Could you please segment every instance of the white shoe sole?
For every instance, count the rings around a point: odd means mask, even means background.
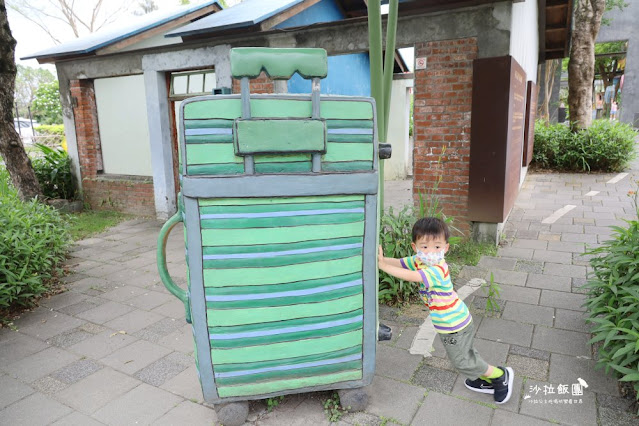
[[[513,368],[509,367],[504,368],[506,369],[508,376],[508,392],[504,400],[500,402],[496,401],[494,402],[497,404],[503,404],[509,401],[510,397],[511,399],[513,385],[514,377],[514,373]]]

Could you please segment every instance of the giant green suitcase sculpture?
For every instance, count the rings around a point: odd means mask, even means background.
[[[327,75],[326,52],[322,49],[289,49],[243,48],[231,50],[232,77],[241,78],[241,95],[196,96],[183,102],[180,114],[180,181],[179,212],[164,225],[158,240],[158,267],[165,286],[185,303],[187,321],[192,322],[196,360],[204,398],[208,403],[221,404],[310,391],[363,388],[372,381],[375,365],[377,293],[378,157],[374,99],[319,95],[319,81]],[[169,277],[165,260],[166,239],[172,227],[184,221],[188,272],[188,291],[180,290]],[[263,69],[273,79],[287,79],[296,72],[312,81],[312,95],[249,95],[249,78],[256,78]]]

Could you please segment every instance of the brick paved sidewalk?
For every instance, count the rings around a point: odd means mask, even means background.
[[[585,296],[579,290],[586,277],[588,258],[581,255],[587,246],[596,246],[611,233],[608,227],[634,215],[628,193],[639,176],[633,172],[615,184],[605,183],[617,175],[529,174],[505,229],[507,245],[499,249],[498,257],[483,257],[477,267],[465,267],[455,281],[457,288],[473,277],[488,278],[491,272],[500,285],[503,310],[497,317],[481,316],[482,299],[467,300],[475,314],[478,349],[489,362],[513,367],[516,374],[513,400],[497,408],[490,395],[470,393],[463,385],[463,378],[452,370],[438,341],[432,357],[413,356],[408,351],[425,313],[409,314],[382,308],[381,317],[394,328],[393,341],[378,344],[376,375],[370,390],[370,403],[366,412],[342,416],[339,425],[415,424],[540,425],[549,422],[576,425],[637,425],[639,420],[627,411],[630,402],[620,397],[616,381],[595,370],[582,305]],[[190,326],[184,322],[183,306],[160,285],[155,264],[155,243],[161,224],[154,221],[128,221],[97,237],[81,241],[73,250],[70,264],[76,272],[67,278],[69,291],[43,301],[42,306],[16,321],[17,331],[0,330],[0,425],[83,425],[104,424],[211,425],[216,419],[215,411],[203,403],[195,368]],[[283,403],[268,413],[265,401],[252,402],[249,423],[256,425],[328,425],[321,403],[330,393],[311,393],[285,397]],[[185,265],[181,232],[177,229],[170,237],[168,261],[171,274],[184,285]],[[579,377],[589,384],[575,404],[554,403],[554,399],[567,399],[567,394],[558,395],[558,386],[576,384]],[[577,206],[550,225],[541,222],[568,204]],[[405,184],[395,182],[390,190],[407,192]],[[553,388],[555,394],[543,395],[544,386]],[[395,204],[402,197],[386,196]]]

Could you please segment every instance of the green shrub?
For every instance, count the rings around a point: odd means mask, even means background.
[[[634,140],[637,134],[630,125],[608,120],[595,120],[590,128],[573,133],[563,124],[548,125],[541,121],[536,121],[533,157],[533,164],[542,168],[569,171],[599,171],[610,172],[623,170],[634,157]]]
[[[594,324],[592,343],[601,342],[597,367],[604,367],[607,374],[610,370],[622,381],[633,382],[634,390],[639,393],[639,220],[627,221],[628,227],[614,227],[615,237],[587,254],[599,255],[589,260],[595,276],[583,287],[589,291],[586,303],[589,323]],[[635,209],[637,205],[636,193],[635,198]]]
[[[40,144],[35,145],[43,155],[32,159],[32,163],[35,174],[41,186],[44,196],[48,198],[52,198],[73,199],[75,195],[75,184],[73,176],[71,172],[71,160],[66,151],[61,148],[53,148]]]
[[[36,297],[46,292],[48,282],[56,272],[60,262],[65,258],[69,242],[69,236],[66,223],[56,210],[37,201],[23,202],[13,193],[0,194],[0,309],[29,306]],[[4,177],[4,171],[0,177]]]

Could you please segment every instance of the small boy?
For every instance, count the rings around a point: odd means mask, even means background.
[[[484,361],[473,346],[474,327],[470,313],[466,305],[454,291],[449,272],[444,256],[449,248],[449,230],[445,222],[435,217],[428,217],[417,220],[412,230],[412,247],[416,255],[399,259],[384,257],[381,245],[378,254],[379,268],[389,274],[406,281],[419,282],[419,295],[429,308],[432,322],[442,342],[450,361],[460,373],[466,375],[465,386],[469,389],[477,392],[493,394],[496,404],[506,403],[511,397],[514,374],[512,368],[491,366]]]

